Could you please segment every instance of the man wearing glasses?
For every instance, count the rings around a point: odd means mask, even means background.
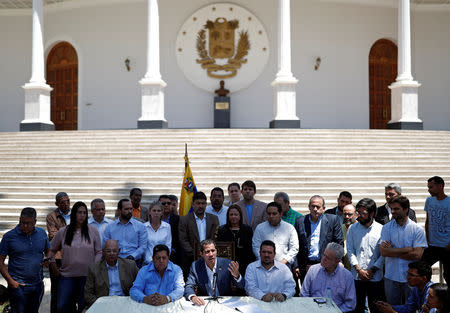
[[[132,260],[121,258],[119,256],[120,249],[116,240],[112,239],[106,241],[103,250],[104,260],[94,263],[89,266],[85,287],[85,300],[87,305],[90,306],[99,298],[105,296],[112,296],[116,295],[121,296],[128,296],[129,292],[138,273],[138,269],[135,262]]]
[[[408,264],[407,278],[409,286],[412,288],[408,298],[404,305],[394,305],[392,306],[385,302],[380,301],[376,303],[377,306],[382,313],[414,313],[418,311],[422,312],[422,305],[425,304],[429,289],[433,282],[431,281],[432,271],[431,266],[427,263],[423,261],[416,261]]]

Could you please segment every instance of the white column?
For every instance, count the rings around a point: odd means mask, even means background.
[[[411,46],[410,23],[410,4],[409,0],[399,0],[398,6],[398,75],[395,81],[412,81],[413,79],[411,72]]]
[[[33,130],[54,130],[54,125],[50,119],[50,92],[52,88],[46,84],[44,68],[45,69],[43,41],[43,0],[33,0],[32,29],[32,73],[30,81],[23,86],[25,93],[25,118],[20,125],[20,129],[24,131]]]
[[[290,16],[290,0],[278,0],[278,72],[275,79],[272,83],[274,90],[274,119],[270,123],[271,128],[300,128],[300,121],[296,114],[296,93],[295,89],[298,81],[293,75],[291,69],[291,49]]]
[[[419,82],[413,80],[411,69],[411,47],[410,0],[398,0],[398,75],[395,82],[388,87],[391,89],[391,120],[386,127],[393,129],[423,129],[423,123],[418,117],[418,89],[420,86]]]
[[[159,19],[158,0],[148,0],[147,55],[147,70],[144,78],[140,81],[142,94],[142,114],[138,121],[138,128],[167,128],[167,122],[164,117],[164,93],[163,89],[168,85],[162,80],[160,72],[160,54],[159,31]]]

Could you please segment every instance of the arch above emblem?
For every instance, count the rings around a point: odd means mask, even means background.
[[[246,9],[235,4],[225,3],[215,3],[201,8],[188,17],[178,33],[176,43],[176,53],[178,65],[188,80],[198,88],[214,93],[220,80],[225,80],[228,89],[233,93],[249,87],[262,73],[268,61],[270,52],[268,39],[266,30],[258,18]]]

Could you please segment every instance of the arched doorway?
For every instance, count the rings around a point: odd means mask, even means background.
[[[78,59],[76,51],[70,43],[66,42],[60,42],[53,47],[48,56],[47,61],[47,83],[54,89],[51,93],[51,119],[55,126],[55,130],[76,130],[78,125]]]
[[[369,60],[369,81],[370,103],[370,129],[386,129],[387,124],[391,118],[391,90],[387,87],[393,83],[397,76],[397,58],[398,50],[396,44],[389,40],[385,39],[380,39],[375,42],[370,51]]]

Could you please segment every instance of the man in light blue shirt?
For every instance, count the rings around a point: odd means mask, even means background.
[[[439,176],[433,176],[428,181],[428,190],[431,196],[426,199],[425,207],[426,215],[425,230],[429,247],[424,251],[422,259],[427,262],[431,266],[438,261],[440,261],[444,268],[444,277],[447,284],[450,284],[450,198],[444,192],[445,181]]]
[[[224,205],[223,206],[224,200],[224,192],[222,188],[218,187],[214,187],[211,191],[210,201],[211,205],[207,206],[205,212],[208,213],[215,215],[218,217],[220,226],[224,225],[226,224],[228,207]]]
[[[407,282],[406,275],[408,268],[408,264],[415,260],[420,260],[427,244],[424,230],[418,225],[408,218],[408,213],[410,205],[409,200],[404,196],[398,196],[391,199],[389,203],[393,219],[382,227],[380,249],[381,255],[385,257],[385,292],[388,303],[392,305],[399,305],[404,304],[409,295],[410,289]]]
[[[98,198],[91,201],[91,212],[92,216],[88,219],[88,223],[94,225],[98,230],[100,235],[102,247],[104,246],[104,233],[106,228],[109,224],[113,222],[113,221],[105,217],[105,204],[103,200]]]
[[[356,297],[354,281],[351,273],[339,264],[344,254],[344,248],[338,243],[331,242],[327,246],[324,252],[320,263],[311,266],[305,277],[301,290],[301,297],[326,297],[328,288],[331,292],[331,296],[333,300],[342,312],[349,312],[353,311],[356,305]]]
[[[181,268],[169,261],[169,248],[164,245],[156,245],[153,250],[153,260],[149,265],[145,266],[140,270],[130,291],[130,295],[132,299],[138,302],[156,306],[164,305],[164,304],[175,301],[182,297],[184,290],[184,285],[183,274]]]
[[[275,243],[269,240],[261,242],[260,251],[260,260],[254,262],[248,265],[245,276],[245,289],[248,295],[255,298],[266,302],[277,301],[282,302],[294,295],[296,285],[291,272],[289,268],[282,263],[275,260],[276,250]]]
[[[120,252],[119,256],[125,258],[135,260],[138,265],[139,266],[147,248],[147,232],[143,224],[139,221],[133,218],[132,217],[132,205],[129,199],[121,199],[118,203],[118,207],[119,217],[106,227],[103,238],[105,242],[110,239],[115,239],[119,244]]]

